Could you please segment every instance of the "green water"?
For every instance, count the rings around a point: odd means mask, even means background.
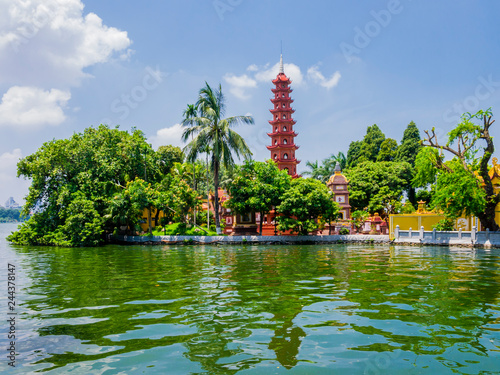
[[[6,291],[7,262],[16,265],[17,298],[16,369],[7,366],[7,326],[2,326],[0,370],[10,373],[91,374],[435,374],[500,374],[500,249],[491,251],[430,247],[400,247],[357,245],[258,246],[109,246],[91,249],[39,248],[8,245],[4,239],[5,233],[13,229],[14,225],[0,224],[1,290]],[[7,293],[0,296],[2,322],[7,316]]]

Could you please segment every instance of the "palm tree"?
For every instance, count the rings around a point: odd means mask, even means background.
[[[305,175],[309,176],[314,179],[321,180],[319,181],[325,182],[325,178],[327,178],[325,173],[325,169],[323,165],[319,165],[318,161],[310,162],[312,161],[306,161],[306,166],[310,168],[310,171],[306,171],[302,173]]]
[[[215,200],[214,205],[216,230],[219,235],[221,232],[220,227],[218,193],[219,182],[220,162],[229,170],[234,164],[233,151],[238,158],[242,155],[245,159],[249,158],[252,154],[247,144],[241,136],[231,129],[234,126],[242,123],[247,124],[253,124],[255,120],[250,116],[236,116],[224,118],[225,112],[225,100],[220,83],[217,90],[213,90],[205,81],[206,86],[200,90],[198,100],[195,106],[196,110],[196,116],[190,117],[185,117],[182,124],[186,128],[182,135],[182,140],[187,141],[191,135],[197,135],[184,149],[188,161],[194,161],[200,153],[205,153],[207,144],[212,148],[210,152],[211,166],[214,176],[214,190]]]

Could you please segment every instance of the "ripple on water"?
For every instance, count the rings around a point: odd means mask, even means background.
[[[333,371],[352,374],[383,373],[401,374],[472,373],[497,371],[500,361],[500,257],[498,252],[461,252],[444,248],[416,248],[373,246],[319,246],[186,246],[173,247],[112,246],[92,249],[34,248],[17,247],[7,249],[22,270],[19,294],[20,313],[19,350],[23,363],[18,371],[30,373],[44,369],[55,374],[155,373],[162,374],[211,373],[215,374],[308,373],[326,373]]]

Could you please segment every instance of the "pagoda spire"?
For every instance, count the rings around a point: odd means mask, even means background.
[[[291,80],[284,74],[282,53],[280,56],[280,69],[278,74],[272,82],[276,87],[272,89],[273,97],[271,100],[273,107],[270,111],[272,115],[273,119],[269,122],[272,127],[272,132],[267,134],[271,139],[271,145],[267,147],[271,154],[271,159],[276,162],[280,170],[286,170],[289,175],[295,178],[299,176],[296,170],[296,165],[301,162],[295,158],[295,153],[299,146],[295,145],[294,139],[298,134],[294,132],[293,127],[296,123],[293,119],[292,115],[294,111],[291,106],[293,100],[290,96],[292,89],[290,88]]]

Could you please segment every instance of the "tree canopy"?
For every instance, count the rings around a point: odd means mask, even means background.
[[[448,133],[448,139],[445,145],[440,144],[434,130],[424,132],[428,135],[423,141],[423,147],[419,152],[415,162],[416,172],[413,182],[415,186],[425,186],[429,184],[435,184],[432,204],[453,218],[462,214],[478,216],[483,227],[495,231],[500,229],[495,220],[495,209],[500,199],[500,194],[494,191],[492,179],[489,175],[489,163],[494,150],[493,140],[489,132],[491,126],[494,122],[491,109],[485,111],[481,110],[474,114],[467,113],[462,115],[460,123]],[[446,161],[443,151],[447,152],[452,158]],[[483,143],[482,148],[479,142]]]
[[[386,213],[393,213],[396,204],[401,200],[404,188],[411,182],[411,166],[405,162],[375,162],[367,161],[359,164],[345,172],[349,182],[349,201],[353,211],[367,209],[372,213],[377,212],[382,215]]]
[[[24,209],[24,214],[34,211],[32,217],[21,226],[20,230],[10,237],[11,241],[27,244],[86,246],[95,245],[102,241],[102,235],[107,225],[104,218],[109,201],[116,193],[137,177],[149,176],[152,180],[158,179],[159,173],[154,153],[141,131],[134,129],[131,133],[102,125],[97,128],[88,128],[82,133],[76,133],[70,139],[55,140],[44,143],[38,151],[20,160],[18,164],[18,175],[32,180]]]
[[[279,223],[278,228],[280,231],[290,230],[295,233],[305,235],[319,228],[318,220],[320,217],[326,220],[331,220],[336,219],[339,211],[339,207],[338,203],[334,202],[332,193],[326,186],[326,185],[315,179],[309,178],[300,178],[292,180],[290,188],[282,195],[282,201],[276,210],[283,215],[276,218]]]
[[[278,206],[281,202],[283,194],[289,189],[291,178],[286,171],[280,170],[272,160],[265,162],[247,161],[241,166],[236,168],[234,179],[228,185],[229,194],[231,198],[226,204],[238,214],[244,214],[250,212],[259,212],[263,219],[264,214],[272,210],[274,206]],[[262,234],[262,226],[263,220],[261,219],[260,224],[259,233]]]

